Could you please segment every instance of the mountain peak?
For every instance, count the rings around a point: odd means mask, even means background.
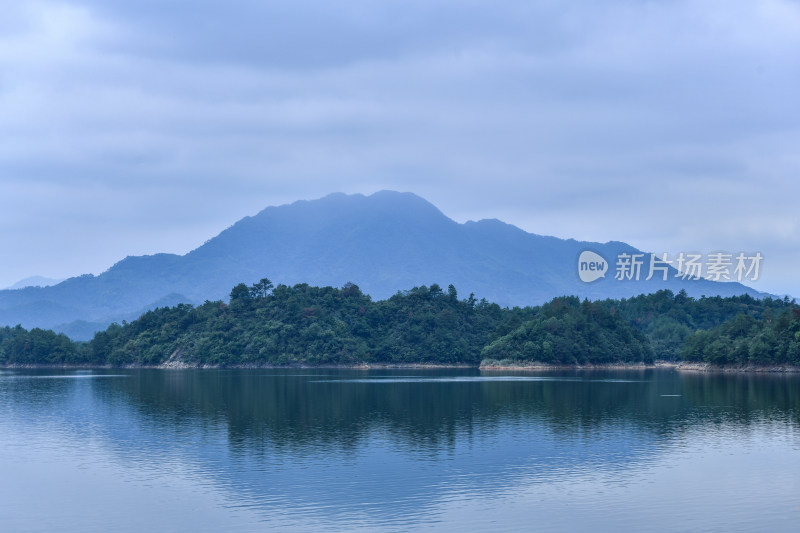
[[[423,198],[411,192],[401,192],[389,190],[381,190],[368,195],[358,193],[348,194],[339,192],[330,194],[316,200],[303,201],[306,205],[315,207],[322,206],[330,206],[354,208],[365,208],[372,207],[382,209],[388,208],[394,210],[405,209],[414,212],[426,211],[444,216],[438,208]]]

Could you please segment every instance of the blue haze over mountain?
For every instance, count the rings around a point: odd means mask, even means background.
[[[42,287],[55,285],[65,280],[62,279],[55,279],[36,275],[22,279],[8,287],[5,289],[19,289],[29,287]]]
[[[233,285],[269,277],[274,283],[342,286],[351,281],[375,299],[387,298],[398,291],[424,284],[455,285],[462,299],[472,292],[478,297],[509,306],[536,305],[560,295],[577,295],[591,299],[625,297],[667,288],[676,292],[684,288],[691,296],[750,294],[756,296],[763,294],[738,283],[680,280],[672,270],[666,282],[657,273],[651,281],[644,281],[649,268],[646,255],[640,281],[614,281],[614,262],[617,254],[640,252],[623,242],[591,243],[532,234],[498,220],[458,223],[448,218],[433,205],[413,194],[383,191],[370,196],[335,194],[320,199],[267,208],[254,216],[244,218],[187,255],[161,254],[125,258],[98,276],[86,275],[68,279],[54,286],[0,291],[0,324],[53,328],[81,340],[114,321],[131,320],[150,308],[181,303],[200,303],[205,300],[226,299]],[[590,284],[579,281],[578,255],[587,248],[609,260],[609,275]]]

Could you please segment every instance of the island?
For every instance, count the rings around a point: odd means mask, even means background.
[[[558,297],[541,306],[504,308],[473,295],[461,299],[453,284],[444,289],[436,284],[401,291],[386,300],[374,301],[354,284],[332,287],[274,285],[266,277],[253,285],[239,284],[232,289],[229,301],[207,301],[201,305],[182,304],[150,310],[132,322],[114,323],[88,342],[74,342],[65,335],[37,328],[28,330],[20,326],[0,328],[0,366],[216,367],[319,366],[367,367],[415,365],[480,367],[486,369],[672,365],[685,369],[796,370],[800,365],[800,309],[794,300],[744,296],[691,298],[683,291],[675,294],[668,290],[630,298],[591,301],[573,296]]]

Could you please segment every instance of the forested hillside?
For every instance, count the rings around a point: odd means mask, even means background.
[[[266,278],[252,285],[239,284],[231,290],[229,301],[208,301],[198,306],[184,304],[150,310],[131,323],[114,324],[87,343],[75,343],[46,329],[0,328],[0,364],[159,365],[165,363],[196,366],[405,364],[414,363],[477,365],[484,361],[526,364],[533,362],[560,365],[651,363],[655,360],[703,361],[718,364],[800,364],[800,312],[794,302],[769,298],[735,297],[692,298],[682,291],[676,295],[667,290],[634,298],[593,302],[564,296],[538,307],[506,308],[471,295],[461,299],[452,284],[446,290],[435,284],[400,292],[385,300],[375,301],[351,283],[339,288],[327,287],[274,285]]]

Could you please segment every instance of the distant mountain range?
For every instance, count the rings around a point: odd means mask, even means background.
[[[29,287],[43,287],[55,285],[65,280],[62,279],[57,279],[49,278],[36,275],[38,276],[32,276],[22,279],[5,289],[13,290]]]
[[[246,217],[186,255],[163,254],[127,257],[98,276],[88,275],[71,278],[53,286],[0,290],[0,324],[50,328],[84,340],[113,321],[132,320],[148,309],[180,303],[200,303],[205,300],[226,299],[236,283],[252,283],[265,276],[277,283],[341,286],[351,281],[375,299],[385,299],[398,291],[425,284],[455,285],[461,297],[471,294],[508,306],[536,305],[560,295],[576,295],[592,299],[625,297],[667,288],[676,292],[684,288],[690,295],[764,295],[739,283],[681,280],[672,269],[666,282],[658,275],[645,282],[650,257],[645,255],[641,280],[614,280],[614,263],[619,253],[643,253],[622,242],[592,243],[531,234],[498,220],[458,223],[448,218],[433,205],[414,194],[384,191],[368,196],[336,193],[320,199],[267,208],[253,217]],[[608,275],[589,284],[579,280],[578,259],[583,250],[591,250],[607,260]]]

